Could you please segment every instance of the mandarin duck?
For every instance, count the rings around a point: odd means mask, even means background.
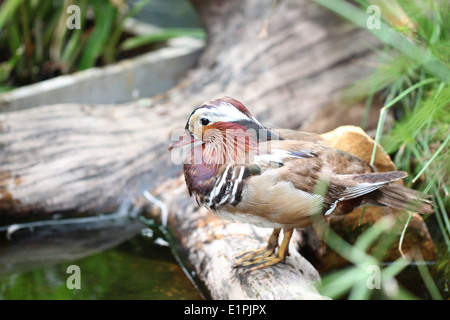
[[[253,270],[277,264],[286,258],[290,241],[294,228],[303,228],[312,224],[312,216],[317,213],[327,217],[347,214],[356,207],[364,205],[387,206],[397,209],[404,209],[425,214],[433,212],[432,204],[426,195],[393,182],[406,177],[408,173],[401,171],[379,172],[365,160],[340,150],[327,146],[323,139],[317,134],[284,129],[277,130],[264,127],[241,102],[229,97],[206,102],[194,110],[189,117],[183,135],[169,146],[169,150],[184,147],[184,175],[189,194],[194,196],[200,206],[204,206],[220,217],[250,223],[260,227],[274,228],[266,247],[241,253],[236,259],[235,267],[246,267]],[[317,186],[321,181],[326,183],[326,190],[321,192]],[[282,228],[284,237],[279,245],[279,235]]]

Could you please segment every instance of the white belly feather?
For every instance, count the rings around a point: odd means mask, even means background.
[[[212,211],[216,215],[222,218],[233,221],[238,221],[252,224],[258,227],[265,228],[283,228],[283,225],[269,220],[259,216],[250,214],[238,213],[231,213],[225,210],[218,210]]]

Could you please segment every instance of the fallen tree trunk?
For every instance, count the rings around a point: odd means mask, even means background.
[[[267,126],[296,128],[312,119],[322,108],[337,100],[339,91],[367,74],[369,68],[353,61],[367,58],[371,53],[369,47],[378,45],[377,41],[364,31],[357,29],[309,1],[279,1],[271,13],[272,1],[250,0],[206,1],[192,0],[208,32],[208,43],[198,65],[180,85],[164,94],[151,98],[146,106],[132,103],[117,106],[53,105],[23,111],[0,114],[0,220],[3,225],[30,220],[83,216],[116,211],[124,201],[131,201],[138,208],[147,204],[142,197],[142,192],[147,189],[162,198],[169,210],[169,228],[176,237],[181,250],[200,280],[207,284],[213,299],[241,298],[265,298],[284,299],[321,298],[310,283],[319,280],[319,274],[294,249],[286,264],[247,275],[230,268],[234,256],[241,250],[264,244],[268,230],[236,224],[232,229],[229,223],[213,217],[202,209],[196,209],[180,179],[181,167],[172,163],[167,149],[172,131],[183,127],[192,109],[207,100],[225,95],[230,95],[244,102],[258,119]],[[204,265],[212,259],[219,259],[222,269],[213,272]],[[208,246],[212,237],[220,233],[224,238],[212,248]],[[267,20],[267,37],[260,36]],[[239,283],[230,288],[229,283]]]

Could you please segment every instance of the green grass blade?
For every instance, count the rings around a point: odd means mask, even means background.
[[[141,11],[144,7],[148,5],[148,3],[152,0],[139,0],[129,11],[124,17],[123,20],[125,20],[134,16]]]
[[[50,46],[49,50],[50,58],[53,62],[59,63],[64,45],[65,44],[65,40],[68,30],[66,26],[66,22],[67,16],[66,10],[67,6],[63,5],[57,8],[59,14],[57,15],[55,13],[55,18],[57,17],[56,24],[51,39]]]
[[[417,261],[417,266],[420,274],[425,284],[425,285],[433,300],[442,300],[442,297],[437,287],[432,278],[424,261]]]
[[[137,48],[144,45],[160,42],[166,41],[175,37],[188,36],[200,38],[205,39],[205,33],[203,29],[195,28],[183,28],[179,29],[175,28],[173,29],[165,29],[160,32],[155,33],[146,35],[136,36],[128,39],[123,42],[121,46],[121,50],[129,50]]]
[[[318,285],[318,289],[321,294],[334,299],[342,297],[345,294],[352,288],[356,280],[355,275],[361,275],[361,271],[355,267],[351,267],[346,269],[334,272],[330,274],[323,277],[320,284]]]
[[[357,25],[364,28],[378,38],[381,42],[389,45],[398,50],[423,66],[426,70],[439,79],[447,83],[450,83],[450,70],[445,63],[441,61],[428,49],[424,49],[414,44],[402,34],[397,32],[380,20],[380,28],[368,29],[366,24],[369,16],[364,11],[345,1],[341,0],[336,0],[332,1],[326,0],[313,0],[313,1],[338,14]]]
[[[81,57],[78,67],[79,70],[84,70],[89,68],[95,65],[97,58],[101,56],[105,44],[107,40],[110,35],[111,29],[117,13],[117,9],[113,5],[108,2],[95,2],[95,15],[96,17],[95,22],[95,26],[94,30],[87,41],[85,49]]]
[[[399,241],[399,251],[402,257],[405,258],[407,258],[406,257],[403,252],[402,247],[403,242],[406,231],[410,221],[413,215],[413,213],[410,213],[402,231]]]
[[[25,70],[26,66],[25,61],[24,49],[21,43],[20,31],[19,24],[15,21],[9,25],[5,36],[8,42],[9,49],[11,57],[12,57],[10,61],[13,65],[13,69],[12,72],[16,74],[19,78],[23,78],[25,75]]]
[[[447,246],[447,249],[450,253],[450,223],[448,218],[448,214],[441,196],[437,190],[436,190],[434,194],[440,211],[436,212],[435,215],[434,215],[438,223],[438,225],[440,229]]]
[[[349,295],[348,300],[368,300],[370,296],[373,289],[369,289],[368,285],[367,284],[367,274],[365,273],[361,276],[361,280],[357,282],[355,282],[351,290]],[[358,271],[361,272],[363,271]]]
[[[9,19],[11,19],[14,15],[18,7],[24,0],[8,0],[4,1],[0,8],[0,30],[2,30]]]
[[[140,0],[131,8],[117,24],[107,42],[105,46],[104,52],[102,56],[106,64],[114,62],[117,56],[118,46],[119,40],[123,33],[124,26],[127,19],[132,17],[144,8],[151,0]]]
[[[445,147],[450,140],[450,136],[447,136],[447,137],[444,142],[443,142],[439,148],[427,162],[422,168],[418,174],[413,178],[412,182],[415,183],[415,182],[425,171],[428,167],[436,158]]]
[[[410,261],[407,257],[406,259],[401,257],[390,264],[387,267],[383,268],[381,275],[381,281],[384,282],[388,281],[393,278],[409,265]]]
[[[354,248],[355,247],[363,251],[367,251],[372,244],[383,234],[392,228],[394,221],[391,217],[388,216],[378,221],[372,226],[362,233],[354,244]]]
[[[77,59],[82,51],[84,46],[86,42],[86,38],[83,38],[84,28],[86,20],[85,17],[87,9],[88,4],[88,0],[84,0],[78,2],[80,9],[80,27],[82,28],[72,30],[69,38],[63,50],[61,57],[61,61],[64,66],[63,71],[64,72],[68,73],[73,71],[73,67]]]
[[[375,137],[375,141],[373,149],[370,163],[373,164],[375,157],[378,144],[379,145],[384,126],[385,119],[388,109],[407,95],[411,92],[422,86],[435,82],[437,82],[440,80],[433,78],[429,78],[419,82],[405,90],[394,99],[392,100],[381,109]]]

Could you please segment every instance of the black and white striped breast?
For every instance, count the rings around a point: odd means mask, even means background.
[[[226,166],[222,173],[217,178],[213,188],[209,194],[203,200],[203,204],[211,210],[216,210],[220,206],[228,203],[235,206],[242,200],[242,192],[245,184],[245,180],[250,176],[249,168],[242,166],[230,165]]]

